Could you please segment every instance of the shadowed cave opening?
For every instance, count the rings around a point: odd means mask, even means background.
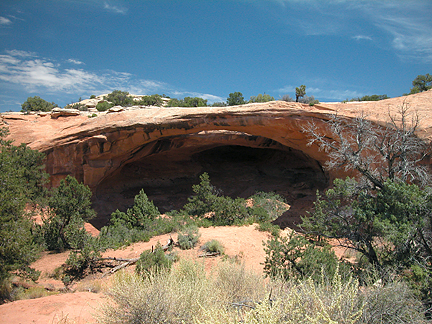
[[[315,198],[317,188],[321,190],[328,186],[328,178],[318,162],[301,152],[267,138],[245,134],[230,135],[229,138],[206,134],[195,134],[162,139],[143,146],[139,151],[146,151],[145,155],[127,163],[109,177],[103,180],[96,189],[93,198],[93,205],[99,216],[91,223],[99,228],[107,223],[111,213],[117,209],[123,211],[132,206],[134,198],[142,188],[162,213],[182,207],[193,193],[192,185],[199,183],[199,177],[202,173],[207,172],[213,185],[222,191],[225,196],[246,198],[258,191],[274,192],[283,196],[291,206],[290,210],[280,217],[276,222],[283,227],[294,225],[304,213],[304,209],[310,207]]]

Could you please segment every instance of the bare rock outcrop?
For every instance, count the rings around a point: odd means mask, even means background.
[[[46,167],[51,176],[52,185],[56,185],[69,173],[91,187],[95,195],[95,206],[100,214],[107,215],[115,208],[126,207],[140,188],[144,188],[150,197],[164,210],[178,207],[190,193],[190,188],[202,172],[208,172],[216,186],[221,186],[225,194],[245,196],[257,190],[272,190],[281,193],[291,200],[312,196],[317,188],[325,188],[334,177],[345,175],[342,170],[325,171],[321,168],[328,156],[314,145],[308,146],[308,137],[302,129],[310,120],[328,134],[326,121],[335,113],[347,118],[355,118],[362,110],[374,123],[385,123],[389,112],[394,114],[404,101],[424,117],[420,136],[430,140],[432,133],[432,91],[414,95],[375,102],[318,104],[314,106],[279,101],[230,107],[224,107],[127,109],[116,113],[102,114],[93,119],[81,114],[73,117],[52,119],[47,116],[27,115],[2,115],[2,119],[9,127],[11,139],[17,143],[24,143],[47,154]]]

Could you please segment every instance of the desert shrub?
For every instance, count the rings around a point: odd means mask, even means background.
[[[72,278],[70,279],[80,278],[88,268],[91,272],[97,264],[101,256],[98,241],[94,238],[87,234],[84,239],[81,246],[75,250],[71,251],[65,263],[65,273]]]
[[[44,297],[51,295],[58,294],[58,292],[51,292],[47,291],[44,287],[35,286],[37,287],[31,287],[27,289],[23,287],[19,287],[13,291],[13,300],[17,300],[34,299]]]
[[[215,226],[231,225],[235,224],[240,225],[245,223],[249,215],[245,199],[241,198],[232,199],[232,198],[225,196],[217,197],[213,203],[211,208],[213,212],[212,216],[210,218]]]
[[[73,103],[65,106],[64,108],[67,109],[76,109],[82,111],[88,111],[88,107],[85,105],[78,102],[79,103]]]
[[[286,94],[287,95],[283,95],[281,99],[283,101],[290,102],[294,102],[294,100],[295,99],[291,98],[291,96]]]
[[[114,90],[114,91],[106,96],[104,96],[104,100],[106,100],[110,102],[115,106],[119,106],[126,107],[132,106],[134,103],[133,97],[129,95],[129,92],[118,90]]]
[[[99,102],[96,106],[96,109],[99,111],[106,111],[115,105],[113,104],[105,101],[101,101],[103,102]]]
[[[186,97],[183,99],[176,99],[174,98],[169,101],[167,105],[169,107],[206,107],[207,105],[207,100],[197,97]]]
[[[278,225],[270,223],[271,222],[263,222],[258,224],[257,228],[259,231],[268,232],[273,236],[277,237],[280,233],[281,229]]]
[[[98,280],[84,280],[86,281],[82,281],[77,284],[76,291],[88,292],[97,293],[103,291],[104,287],[102,281]]]
[[[205,243],[201,248],[203,251],[213,253],[218,253],[223,254],[225,249],[224,248],[222,244],[217,240],[214,240],[214,239]]]
[[[166,323],[192,323],[196,315],[202,313],[202,308],[215,302],[218,303],[216,296],[201,264],[186,260],[180,262],[178,266],[170,271],[163,269],[157,272],[151,271],[145,277],[133,274],[119,273],[113,278],[113,284],[107,293],[114,303],[106,303],[100,310],[99,320],[103,323],[147,323],[151,324]]]
[[[200,177],[200,184],[193,186],[194,195],[188,198],[188,203],[183,208],[186,213],[192,216],[205,217],[215,225],[224,225],[241,224],[245,222],[249,215],[245,200],[241,198],[233,199],[232,198],[220,195],[220,191],[211,184],[209,176],[207,173],[203,173]]]
[[[48,102],[38,96],[33,96],[35,97],[28,97],[27,100],[20,106],[22,107],[21,112],[29,113],[31,111],[42,111],[47,112],[58,106],[58,105],[53,102],[51,103]]]
[[[210,106],[215,107],[225,107],[228,105],[224,102],[215,102]]]
[[[255,301],[262,300],[265,294],[265,285],[261,276],[254,272],[245,268],[244,264],[238,264],[230,262],[221,262],[216,269],[216,272],[214,280],[215,287],[219,292],[224,294],[224,296],[219,295],[222,299],[232,303],[247,301]]]
[[[181,249],[185,250],[194,248],[198,242],[199,239],[201,235],[199,232],[198,227],[194,226],[189,226],[184,229],[184,230],[179,232],[178,235],[178,243]]]
[[[386,99],[390,99],[389,98],[386,94],[382,95],[366,95],[362,97],[359,97],[353,98],[349,100],[348,99],[346,100],[352,102],[355,101],[378,101]]]
[[[161,96],[157,94],[152,94],[154,95],[147,96],[143,96],[137,103],[138,105],[151,106],[162,106],[163,103],[162,98]]]
[[[319,101],[315,99],[313,95],[311,96],[304,95],[303,98],[299,99],[300,104],[301,103],[308,104],[311,106],[315,105],[313,104],[318,104],[319,102]]]
[[[240,92],[233,92],[235,93],[230,93],[226,101],[228,106],[241,105],[245,104],[246,102],[244,99],[243,94]]]
[[[197,185],[193,185],[192,188],[194,195],[188,198],[188,203],[183,207],[186,213],[190,215],[195,215],[201,217],[208,213],[212,211],[212,206],[214,202],[219,195],[218,190],[210,183],[210,179],[208,173],[203,173],[200,177],[200,183]]]
[[[148,275],[152,272],[157,272],[163,269],[170,269],[172,265],[172,261],[166,256],[162,247],[159,242],[154,249],[154,251],[148,250],[142,252],[139,259],[136,264],[135,272],[140,275],[144,276]]]
[[[365,305],[359,323],[375,324],[388,323],[426,323],[423,313],[423,309],[421,301],[415,297],[413,293],[405,283],[401,282],[391,282],[385,285],[377,285],[366,288],[365,292],[363,295]]]
[[[133,243],[141,241],[149,241],[151,237],[150,233],[141,229],[137,228],[131,228],[123,224],[116,224],[102,227],[98,237],[99,243],[102,249],[106,249],[110,248],[115,249],[132,244]]]
[[[271,96],[267,94],[261,95],[263,94],[259,94],[256,96],[251,96],[249,102],[250,103],[260,103],[265,102],[274,101],[274,97]]]
[[[90,95],[89,99],[90,98],[91,99],[95,99],[96,97],[96,95]]]
[[[253,206],[251,207],[250,214],[254,217],[255,221],[259,222],[263,222],[272,221],[276,219],[284,213],[288,208],[284,198],[276,193],[270,192],[258,192],[250,197],[252,201]]]
[[[3,139],[8,135],[8,129],[0,127],[0,251],[0,286],[0,290],[7,291],[8,281],[11,271],[21,276],[37,279],[37,273],[29,267],[31,263],[36,260],[41,248],[35,238],[35,227],[29,216],[25,211],[26,206],[30,207],[37,203],[43,203],[46,192],[44,185],[47,177],[43,163],[44,155],[38,151],[32,150],[23,144],[19,146],[12,145],[12,141]],[[4,293],[0,293],[0,303],[3,298]]]
[[[324,246],[319,246],[314,242],[310,242],[303,236],[292,231],[289,236],[276,236],[264,243],[264,249],[266,256],[264,267],[264,271],[269,277],[295,278],[300,279],[311,278],[315,280],[319,280],[322,270],[329,276],[332,277],[339,266],[344,273],[349,271],[349,265],[339,262],[335,254],[331,249],[331,246],[327,244],[321,244]]]
[[[110,222],[112,225],[123,224],[128,227],[133,228],[144,228],[148,225],[149,221],[153,220],[160,215],[158,208],[148,198],[143,189],[141,189],[138,195],[135,196],[134,201],[134,205],[128,209],[126,213],[116,210],[111,216]]]
[[[87,234],[84,228],[84,221],[87,221],[95,216],[95,212],[91,207],[91,191],[88,186],[81,184],[73,177],[69,176],[61,181],[59,187],[53,190],[48,203],[51,213],[44,221],[43,229],[46,245],[49,250],[62,250],[68,248],[79,248],[82,244]]]
[[[277,279],[270,281],[245,270],[244,267],[224,262],[219,264],[213,276],[206,276],[203,265],[189,260],[181,260],[178,265],[171,270],[151,271],[144,277],[122,271],[115,275],[108,294],[112,301],[101,306],[98,319],[102,323],[234,323],[334,323],[423,323],[420,304],[410,293],[408,288],[392,284],[387,286],[385,292],[379,287],[372,286],[366,289],[360,289],[358,282],[350,276],[346,277],[340,275],[337,269],[332,277],[322,275],[318,281],[307,279],[301,281]],[[392,310],[392,304],[395,300],[395,306]],[[398,319],[398,310],[401,315]]]

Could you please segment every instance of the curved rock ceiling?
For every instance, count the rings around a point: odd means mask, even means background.
[[[386,110],[394,109],[405,99],[395,98],[380,102],[358,106],[351,104],[318,105],[311,107],[296,103],[276,102],[219,108],[164,108],[132,109],[117,113],[103,114],[95,118],[89,118],[85,115],[52,119],[48,116],[9,114],[2,115],[2,121],[8,126],[15,143],[24,143],[47,154],[47,168],[54,186],[69,173],[90,186],[94,193],[94,206],[98,213],[97,225],[102,225],[112,211],[118,208],[123,210],[132,204],[134,195],[142,188],[162,211],[181,208],[192,192],[192,184],[199,183],[199,175],[205,172],[209,173],[212,183],[227,195],[245,197],[252,195],[256,191],[274,191],[284,196],[292,206],[290,212],[278,221],[292,226],[292,215],[298,216],[314,199],[316,189],[326,188],[334,177],[346,175],[339,169],[326,174],[321,167],[328,157],[314,145],[308,146],[307,136],[301,128],[312,121],[329,137],[326,121],[337,110],[340,115],[349,118],[355,117],[360,110],[368,112],[373,120],[380,122],[385,120]],[[409,97],[423,103],[415,106],[422,111],[429,112],[432,92]],[[425,138],[430,135],[425,128]]]

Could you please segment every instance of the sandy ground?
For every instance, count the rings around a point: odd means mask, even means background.
[[[15,301],[0,306],[0,323],[22,324],[29,323],[96,323],[94,316],[99,305],[107,301],[105,294],[101,292],[97,293],[85,292],[77,292],[73,293],[64,293],[36,299]],[[204,262],[205,268],[210,271],[223,257],[205,258],[197,258],[201,252],[198,247],[210,240],[215,239],[221,242],[225,248],[225,258],[232,258],[244,263],[247,268],[262,274],[265,255],[262,243],[270,237],[268,233],[256,230],[255,225],[239,227],[213,227],[200,229],[201,236],[198,246],[194,250],[183,251],[175,248],[181,258],[191,258]],[[68,252],[55,254],[45,252],[41,258],[33,264],[34,269],[42,271],[38,284],[50,289],[60,289],[64,287],[61,282],[50,277],[54,270],[62,265],[67,258]],[[159,241],[162,245],[166,243],[170,236],[168,233],[151,239],[149,242],[140,242],[118,250],[108,250],[102,256],[129,258],[138,257],[145,250],[149,249]],[[102,274],[96,274],[91,280],[101,280],[105,283],[110,280],[109,275],[101,279]],[[85,285],[77,285],[75,289],[82,289]],[[177,241],[177,234],[173,234],[172,238]]]

